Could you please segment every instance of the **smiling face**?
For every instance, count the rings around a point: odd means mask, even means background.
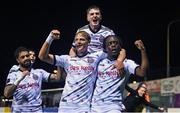
[[[75,37],[75,41],[74,39],[75,42],[76,52],[78,56],[81,56],[87,53],[88,45],[90,43],[90,39],[89,34],[84,31],[81,31],[77,33]]]

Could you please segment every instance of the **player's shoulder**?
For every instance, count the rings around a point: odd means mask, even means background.
[[[9,71],[9,73],[11,73],[19,71],[19,67],[20,69],[19,65],[13,65]]]
[[[71,57],[70,55],[56,55],[56,57],[55,55],[56,59],[60,58],[67,59]]]
[[[110,28],[106,26],[102,25],[101,24],[101,29],[105,31],[109,31],[111,32],[114,31]]]
[[[90,56],[97,56],[98,57],[103,55],[107,55],[108,54],[101,50],[99,51],[98,51],[90,53]]]
[[[80,31],[81,31],[89,29],[89,26],[87,25],[85,25],[81,27],[77,30]]]
[[[124,61],[126,63],[130,62],[134,62],[134,60],[126,58]]]
[[[44,69],[40,68],[33,68],[32,67],[31,72],[36,73],[46,71]]]
[[[125,59],[123,63],[127,66],[132,65],[138,65],[134,60],[130,59]]]

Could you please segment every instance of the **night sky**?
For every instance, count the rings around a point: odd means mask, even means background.
[[[140,53],[134,45],[134,41],[137,39],[141,39],[144,43],[146,47],[150,63],[150,70],[146,80],[150,80],[164,78],[166,77],[166,61],[167,57],[166,53],[167,34],[167,28],[169,23],[173,22],[170,26],[170,56],[171,76],[175,76],[180,75],[180,69],[179,60],[180,56],[179,52],[180,48],[180,21],[174,21],[176,20],[180,20],[180,4],[179,0],[171,0],[167,1],[161,0],[142,1],[118,0],[81,0],[83,1],[77,0],[59,0],[53,1],[25,0],[21,2],[11,1],[6,1],[0,4],[0,20],[1,60],[0,83],[1,89],[1,96],[3,91],[6,79],[8,72],[12,65],[16,64],[14,57],[14,50],[19,46],[25,46],[34,49],[38,55],[39,50],[51,30],[55,28],[61,30],[61,39],[52,43],[51,52],[55,54],[68,54],[72,42],[75,34],[78,28],[83,26],[87,24],[86,17],[86,10],[89,6],[94,4],[100,6],[102,10],[103,19],[102,24],[114,30],[117,35],[121,37],[124,43],[124,47],[127,52],[127,57],[134,60],[138,63],[140,63]],[[40,61],[38,58],[35,67],[38,68],[42,68],[51,71],[55,68],[50,65]],[[53,87],[62,87],[62,84],[54,84],[49,86]],[[43,88],[47,88],[44,85]]]

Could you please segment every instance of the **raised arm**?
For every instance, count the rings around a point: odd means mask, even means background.
[[[124,66],[123,61],[125,60],[126,56],[126,50],[122,48],[116,61],[114,65],[114,67],[118,70],[119,70],[120,75],[124,73]]]
[[[49,52],[50,46],[53,40],[55,39],[59,39],[60,35],[60,31],[56,30],[52,30],[44,43],[41,48],[38,56],[40,60],[41,60],[50,64],[54,64],[54,57],[51,53],[50,55]]]
[[[142,41],[140,40],[139,40],[135,41],[135,43],[136,47],[140,50],[141,54],[141,64],[136,70],[136,75],[141,76],[141,77],[145,76],[149,67],[149,61],[147,56],[146,49]]]
[[[125,61],[126,55],[126,50],[122,48],[117,59],[117,62],[123,63],[124,59]]]

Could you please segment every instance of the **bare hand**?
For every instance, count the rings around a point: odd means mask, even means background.
[[[145,50],[145,47],[142,41],[143,40],[136,40],[135,43],[134,43],[139,50]]]
[[[22,74],[24,77],[31,74],[30,73],[27,69],[26,71],[23,71]]]
[[[24,70],[26,71],[23,71],[21,75],[16,79],[15,84],[16,85],[20,83],[20,81],[22,81],[26,76],[30,75],[30,72],[28,70]]]
[[[159,107],[160,112],[161,111],[165,111],[166,110],[162,107]]]
[[[53,39],[59,39],[60,37],[60,31],[55,29],[56,30],[52,30],[51,33]]]

